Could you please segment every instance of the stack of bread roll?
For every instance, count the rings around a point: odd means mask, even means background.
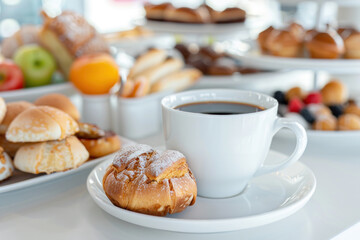
[[[155,49],[151,49],[137,58],[128,75],[126,82],[122,88],[121,95],[123,97],[142,97],[149,94],[162,91],[180,91],[194,84],[203,74],[198,70],[193,68],[189,69],[183,69],[184,63],[181,59],[175,58],[168,58],[166,50]]]

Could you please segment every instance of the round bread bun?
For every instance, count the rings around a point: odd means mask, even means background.
[[[96,158],[104,156],[113,153],[117,151],[121,148],[121,143],[120,139],[115,133],[111,132],[106,132],[105,136],[95,139],[79,138],[79,139],[85,147],[89,153],[91,158]]]
[[[162,216],[168,213],[172,214],[183,211],[187,206],[195,204],[197,192],[196,181],[186,162],[185,158],[180,152],[169,150],[159,153],[148,145],[130,145],[121,149],[115,157],[112,164],[108,168],[103,178],[103,188],[107,196],[114,205],[129,210],[146,214]]]
[[[6,104],[6,113],[4,117],[2,122],[0,122],[0,134],[3,135],[5,134],[10,124],[13,120],[17,116],[22,112],[29,108],[34,106],[33,104],[25,101],[20,101],[16,102],[11,102]]]
[[[6,139],[5,135],[0,135],[0,145],[9,156],[13,158],[20,147],[28,143],[16,143],[10,142]]]
[[[6,133],[6,140],[13,142],[39,142],[53,140],[61,140],[65,138],[74,134],[79,131],[79,127],[76,121],[70,117],[67,113],[52,107],[44,106],[37,107],[32,107],[24,111],[17,116],[11,123]]]
[[[313,124],[312,126],[314,130],[329,131],[335,131],[337,128],[337,119],[332,115],[320,115],[322,116],[318,116],[316,120]]]
[[[325,105],[344,104],[348,97],[348,92],[346,86],[341,82],[336,80],[332,80],[323,87],[320,92],[322,96],[322,100]]]
[[[317,58],[334,59],[338,58],[343,54],[345,50],[344,47],[344,43],[341,37],[334,31],[331,31],[327,32],[318,32],[311,35],[307,35],[310,36],[306,39],[306,43],[305,45],[311,58]]]
[[[342,114],[338,119],[338,130],[346,131],[349,130],[360,130],[360,117],[354,114]]]
[[[3,120],[5,116],[6,112],[7,109],[6,104],[3,98],[1,96],[0,99],[0,125]]]
[[[58,172],[65,171],[71,169],[76,168],[88,160],[89,154],[86,149],[78,139],[74,136],[72,136],[60,141],[49,141],[45,142],[28,144],[20,148],[17,152],[14,159],[14,164],[17,169],[24,172],[33,173],[33,174]]]
[[[344,57],[346,58],[353,59],[360,59],[360,32],[353,32],[344,40],[345,48],[345,53]]]
[[[12,161],[8,155],[4,152],[3,148],[0,147],[0,181],[4,180],[8,178],[12,175],[14,171],[14,167],[13,166]]]
[[[35,105],[40,106],[48,106],[56,108],[61,110],[66,113],[70,115],[74,120],[79,121],[80,117],[80,114],[78,110],[68,97],[62,94],[54,93],[53,94],[49,94],[41,97],[37,99],[34,103]]]
[[[273,30],[270,34],[266,41],[266,48],[271,55],[283,57],[299,57],[303,48],[303,42],[298,39],[298,37],[288,30]]]

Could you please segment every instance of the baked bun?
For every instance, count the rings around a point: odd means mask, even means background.
[[[20,148],[16,154],[14,160],[14,164],[16,168],[24,172],[33,173],[33,174],[58,172],[65,171],[71,169],[76,168],[88,160],[89,154],[86,149],[78,139],[74,135],[60,141],[50,141],[38,143],[28,144]]]
[[[171,7],[173,8],[167,8],[164,14],[164,20],[167,21],[173,22],[190,23],[208,23],[211,21],[209,12],[206,8],[200,7],[196,9],[188,8],[187,7],[175,8]]]
[[[197,69],[185,69],[168,75],[164,77],[151,86],[151,92],[170,91],[180,91],[185,89],[194,84],[202,75],[201,71]]]
[[[349,103],[346,107],[345,106],[344,113],[349,114],[354,114],[360,117],[360,108],[356,105],[358,104],[351,102],[353,103]]]
[[[20,29],[11,36],[7,38],[4,39],[1,45],[1,54],[6,58],[12,58],[15,53],[17,49],[24,45],[31,44],[39,44],[39,27],[32,25],[23,25]]]
[[[337,119],[332,115],[319,115],[316,120],[313,124],[312,126],[314,130],[329,131],[335,131],[337,128]]]
[[[79,131],[79,127],[75,120],[70,117],[69,115],[62,111],[52,107],[44,106],[40,106],[38,107],[33,107],[26,110],[19,114],[11,123],[6,133],[6,140],[13,142],[37,142],[53,140],[61,140],[65,138],[74,134]]]
[[[112,164],[108,168],[103,178],[103,187],[107,196],[114,205],[129,210],[146,214],[162,216],[183,211],[187,207],[194,204],[196,200],[197,190],[195,179],[187,165],[185,157],[180,152],[169,150],[160,153],[146,145],[130,145],[122,149],[115,157]]]
[[[320,92],[322,97],[322,100],[325,105],[329,105],[344,104],[348,97],[348,92],[346,87],[342,82],[334,80],[332,80],[323,87]]]
[[[5,135],[0,135],[0,145],[9,156],[13,158],[20,147],[24,146],[24,145],[28,143],[16,143],[10,142],[6,139]]]
[[[104,156],[113,153],[117,151],[121,148],[121,141],[119,137],[114,133],[110,131],[104,131],[100,129],[96,126],[92,124],[83,123],[79,123],[80,131],[76,135],[85,147],[89,153],[91,158],[96,158]]]
[[[285,97],[287,101],[289,101],[294,98],[297,98],[301,100],[306,96],[306,93],[301,89],[303,88],[298,87],[294,87],[290,89],[286,92]]]
[[[346,58],[353,59],[360,59],[360,32],[357,32],[357,31],[350,34],[349,35],[344,41],[345,49],[345,53],[344,57]]]
[[[159,49],[151,49],[137,58],[133,66],[132,66],[128,75],[128,78],[134,78],[136,77],[141,73],[155,66],[160,64],[166,60],[167,56],[167,54],[165,50]]]
[[[338,130],[346,131],[349,130],[360,130],[360,117],[354,114],[342,114],[338,119]]]
[[[331,31],[327,32],[318,32],[314,34],[310,37],[306,39],[306,43],[305,45],[309,54],[311,58],[316,58],[335,59],[340,57],[344,52],[344,43],[341,37],[334,31]]]
[[[14,167],[13,166],[12,161],[8,155],[4,151],[2,147],[0,147],[0,181],[4,180],[8,178],[12,175],[14,171]]]
[[[46,13],[42,12],[44,19],[44,23],[39,35],[40,40],[42,45],[49,50],[56,59],[62,72],[67,76],[72,63],[74,59],[86,54],[101,53],[110,53],[109,47],[105,40],[96,32],[95,28],[88,23],[83,17],[73,12],[67,11],[63,11],[60,15],[53,18],[46,15]]]
[[[61,110],[66,113],[70,115],[74,120],[79,121],[80,118],[80,114],[78,110],[68,97],[62,94],[54,93],[46,95],[45,95],[37,99],[34,103],[35,105],[40,106],[48,106],[56,108]]]
[[[29,108],[34,106],[33,104],[25,101],[20,101],[16,102],[11,102],[6,104],[6,113],[4,117],[2,122],[0,122],[0,135],[4,135],[6,132],[11,122],[21,113]]]
[[[288,30],[273,30],[267,39],[266,44],[266,48],[269,52],[271,55],[283,57],[299,57],[301,54],[303,46],[302,41],[299,40],[293,33]]]
[[[225,23],[240,22],[244,22],[246,17],[246,12],[242,9],[234,7],[235,8],[226,8],[226,9],[222,11],[218,11],[212,10],[211,13],[211,20],[216,23]]]
[[[3,120],[6,114],[6,110],[7,110],[6,104],[3,98],[1,96],[0,99],[0,125]]]
[[[165,11],[168,9],[173,8],[172,4],[171,3],[167,3],[157,4],[146,3],[144,6],[146,17],[147,19],[152,20],[163,20],[164,18]]]
[[[272,31],[274,31],[274,28],[271,26],[269,27],[263,31],[259,33],[258,38],[257,36],[257,41],[259,45],[261,50],[264,52],[268,51],[267,50],[266,42]]]
[[[302,25],[298,24],[299,23],[292,22],[289,26],[288,28],[291,33],[300,41],[303,41],[306,33],[305,30]]]

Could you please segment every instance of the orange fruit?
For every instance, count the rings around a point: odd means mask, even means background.
[[[109,93],[110,89],[120,80],[118,67],[115,61],[111,56],[107,54],[102,53],[98,54],[85,55],[78,58],[73,62],[70,69],[69,78],[76,88],[85,94],[105,94]]]

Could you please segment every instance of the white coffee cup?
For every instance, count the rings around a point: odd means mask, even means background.
[[[178,93],[163,98],[162,103],[163,125],[166,144],[167,149],[173,149],[182,152],[186,157],[189,165],[197,180],[198,194],[203,197],[218,198],[231,197],[242,192],[251,178],[282,169],[297,161],[301,156],[306,148],[307,138],[304,128],[295,121],[277,117],[278,103],[274,98],[263,94],[248,91],[221,89],[205,89]],[[186,104],[201,102],[236,102],[254,105],[264,108],[264,110],[252,113],[225,115],[216,115],[188,112],[176,109],[176,107]],[[295,150],[287,160],[275,165],[268,165],[264,164],[273,136],[282,128],[288,128],[295,133],[297,140]]]

